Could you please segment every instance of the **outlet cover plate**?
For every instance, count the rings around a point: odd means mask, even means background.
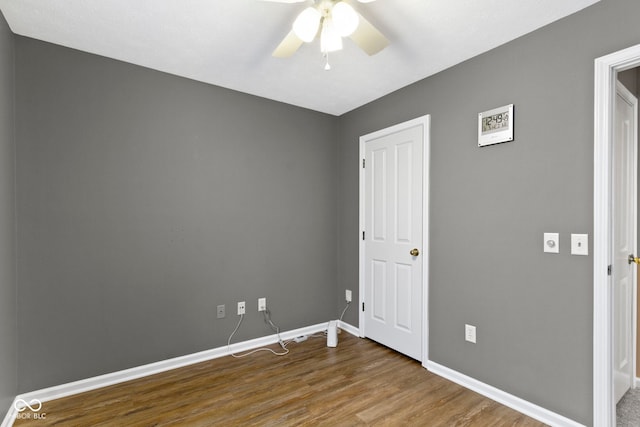
[[[238,302],[237,307],[237,315],[243,315],[245,314],[245,310],[246,304],[245,306],[245,301],[240,301],[242,302]]]
[[[345,291],[345,298],[346,302],[351,302],[352,300],[352,291],[348,289],[346,290]]]
[[[476,327],[468,324],[465,324],[465,340],[472,343],[476,344]]]
[[[544,233],[543,250],[547,253],[559,253],[559,233]]]
[[[264,297],[258,299],[258,310],[259,312],[267,310],[266,309],[266,297]]]
[[[225,318],[226,315],[225,310],[225,305],[223,304],[217,306],[217,317],[218,319]]]
[[[588,234],[571,234],[571,255],[588,255]]]

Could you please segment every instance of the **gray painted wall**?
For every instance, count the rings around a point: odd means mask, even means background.
[[[15,235],[15,189],[14,172],[15,168],[14,141],[14,37],[0,12],[0,422],[4,417],[17,392],[17,327]]]
[[[247,300],[247,316],[234,341],[272,334],[257,311],[257,297],[266,297],[274,320],[284,331],[326,321],[336,316],[336,118],[25,38],[16,37],[16,125],[17,135],[19,322],[22,333],[19,340],[19,392],[24,392],[225,345],[236,323],[236,301]],[[217,304],[227,305],[227,318],[216,320]]]
[[[618,79],[632,94],[637,94],[637,84],[638,76],[637,67],[629,70],[624,71],[618,74]]]
[[[640,3],[636,0],[603,0],[598,4],[508,44],[389,95],[340,118],[339,273],[339,294],[345,288],[358,289],[358,136],[426,114],[432,115],[430,241],[425,249],[430,258],[429,359],[587,425],[592,421],[592,257],[569,256],[570,233],[593,233],[593,112],[594,58],[640,43]],[[515,103],[515,142],[481,148],[477,148],[477,113],[510,103]],[[542,253],[543,232],[560,232],[560,255]],[[477,345],[464,342],[464,323],[477,325]],[[358,325],[355,309],[344,319]]]

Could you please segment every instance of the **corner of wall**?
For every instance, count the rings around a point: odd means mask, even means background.
[[[3,327],[0,332],[0,420],[4,418],[3,427],[11,418],[11,405],[17,392],[18,353],[17,348],[17,284],[16,227],[15,156],[16,152],[15,147],[15,76],[15,37],[2,13],[0,12],[0,93],[0,162],[2,166],[3,184],[0,188],[0,244],[0,267],[2,271],[0,278],[0,323]]]

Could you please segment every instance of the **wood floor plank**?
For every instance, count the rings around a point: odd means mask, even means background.
[[[205,362],[45,403],[40,413],[46,413],[46,419],[17,419],[14,427],[70,426],[146,426],[292,426],[307,425],[330,426],[388,426],[409,425],[432,426],[512,426],[539,427],[543,424],[427,371],[417,362],[376,343],[342,333],[337,348],[327,348],[325,338],[311,338],[299,344],[291,343],[289,355],[279,357],[263,352],[240,359],[226,357]]]

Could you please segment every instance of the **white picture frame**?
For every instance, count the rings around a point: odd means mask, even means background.
[[[478,114],[478,145],[479,147],[513,141],[514,139],[514,104],[510,104],[483,112]]]

